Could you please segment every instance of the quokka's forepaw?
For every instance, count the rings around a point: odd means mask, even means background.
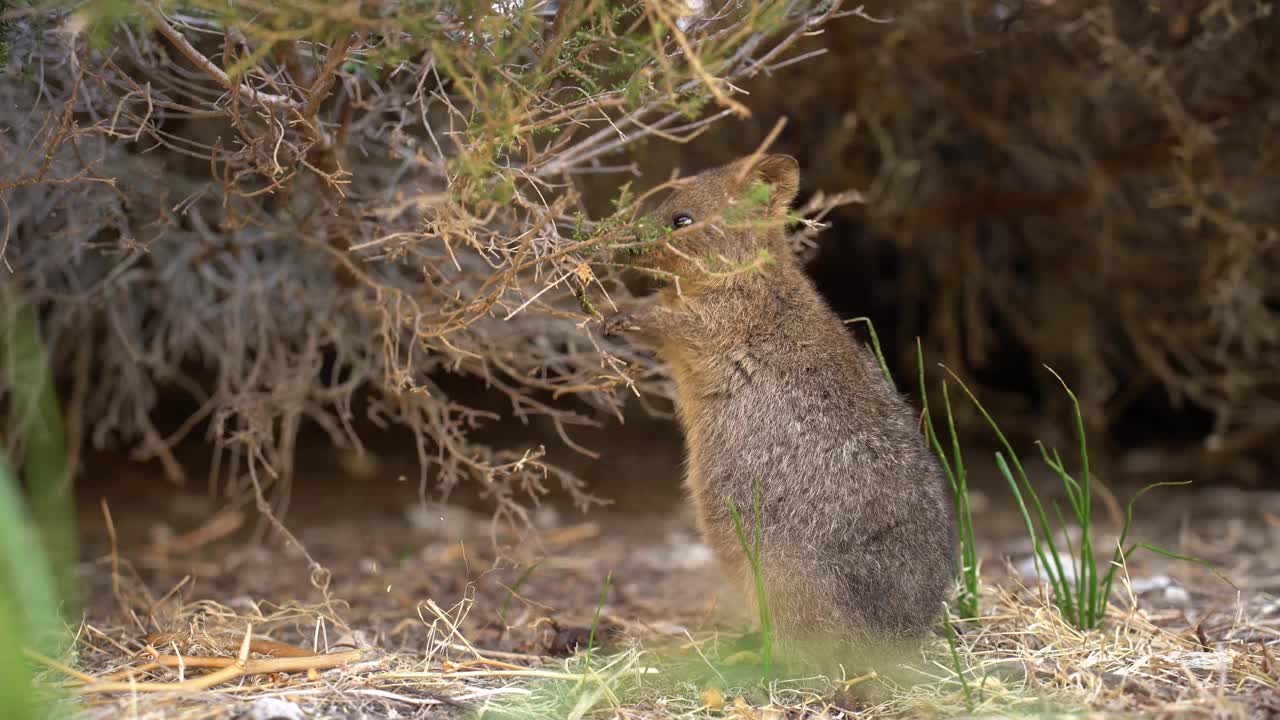
[[[633,331],[639,329],[633,314],[629,312],[624,311],[612,314],[604,319],[603,323],[604,333],[605,337],[618,335],[629,331]]]

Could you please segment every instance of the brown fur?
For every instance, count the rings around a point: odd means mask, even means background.
[[[640,256],[633,264],[669,280],[651,303],[606,319],[607,332],[622,332],[651,345],[671,368],[679,389],[678,412],[688,446],[687,482],[702,533],[730,575],[741,582],[748,596],[755,595],[751,570],[738,539],[727,504],[731,499],[752,531],[753,481],[758,478],[763,522],[763,573],[774,618],[782,637],[864,647],[919,640],[932,629],[952,586],[955,550],[951,494],[920,430],[919,417],[885,380],[873,355],[859,344],[819,294],[784,241],[783,217],[798,187],[798,163],[786,155],[768,155],[741,160],[691,177],[647,217],[665,227],[678,212],[693,216],[695,224],[671,234],[661,246]],[[755,205],[758,224],[726,223],[721,216],[744,206],[740,198],[754,180],[773,187],[769,202]],[[733,274],[730,266],[755,266]],[[759,263],[763,249],[771,261]]]

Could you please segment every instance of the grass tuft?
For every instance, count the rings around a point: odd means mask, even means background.
[[[1128,556],[1139,547],[1157,552],[1168,557],[1196,562],[1212,568],[1206,561],[1173,553],[1145,543],[1126,545],[1132,525],[1134,503],[1149,491],[1160,486],[1185,485],[1189,482],[1159,482],[1146,486],[1130,499],[1112,556],[1105,572],[1099,572],[1093,538],[1091,477],[1085,429],[1078,399],[1058,373],[1045,366],[1062,385],[1072,405],[1079,446],[1080,469],[1078,478],[1069,471],[1058,450],[1036,442],[1044,462],[1058,477],[1068,498],[1070,513],[1065,515],[1060,507],[1054,507],[1060,529],[1066,540],[1065,556],[1071,563],[1066,565],[1055,541],[1055,529],[1015,450],[999,426],[974,394],[951,368],[941,366],[961,387],[994,432],[1003,449],[995,453],[996,466],[1009,487],[1032,543],[1033,559],[1037,573],[1047,581],[1054,604],[1071,625],[1082,630],[1096,629],[1102,624],[1116,574]],[[1071,544],[1069,531],[1073,527],[1079,531],[1079,545]]]
[[[1006,481],[1033,546],[1033,560],[1037,573],[1046,580],[1054,602],[1072,626],[1087,630],[1101,626],[1117,572],[1123,565],[1124,559],[1139,547],[1175,559],[1201,564],[1222,577],[1211,564],[1190,556],[1180,555],[1147,543],[1126,544],[1132,527],[1134,502],[1151,490],[1163,486],[1189,484],[1185,482],[1158,482],[1145,487],[1131,498],[1106,571],[1099,570],[1092,525],[1093,496],[1087,438],[1078,398],[1057,371],[1045,366],[1061,384],[1073,409],[1078,444],[1079,476],[1069,470],[1059,451],[1036,441],[1043,462],[1055,473],[1065,490],[1069,505],[1069,514],[1056,505],[1053,509],[1066,542],[1065,555],[1071,564],[1064,564],[1046,508],[1028,477],[1022,462],[996,421],[956,373],[946,366],[941,366],[970,399],[993,431],[1003,449],[994,453],[998,470]],[[928,442],[938,458],[952,490],[961,553],[960,584],[954,607],[962,618],[970,620],[979,618],[980,573],[963,454],[950,397],[948,380],[941,382],[942,402],[945,412],[947,444],[935,425],[928,394],[921,341],[917,337],[917,368],[923,423]],[[871,346],[887,382],[896,387],[871,319],[861,316],[846,322],[866,324],[870,334]],[[1079,545],[1071,543],[1069,529],[1079,529]]]

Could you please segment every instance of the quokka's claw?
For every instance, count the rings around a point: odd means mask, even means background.
[[[617,312],[604,319],[604,334],[606,337],[620,334],[627,331],[638,329],[633,316],[630,312]]]

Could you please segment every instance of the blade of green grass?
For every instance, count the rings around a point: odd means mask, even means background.
[[[606,600],[611,585],[612,571],[607,574],[606,580],[596,607],[592,625],[589,633],[588,644],[585,658],[584,667],[589,670],[594,646],[594,642],[599,622],[601,611]]]
[[[1210,562],[1193,556],[1178,554],[1153,544],[1144,542],[1134,544],[1133,548],[1140,547],[1168,558],[1200,565],[1208,570],[1232,587],[1239,592],[1239,587],[1234,584],[1231,580],[1224,575]]]
[[[861,323],[867,326],[873,351],[879,362],[882,371],[886,380],[891,387],[897,387],[887,363],[884,357],[877,333],[873,323],[869,317],[863,316],[844,321],[846,324],[857,323]]]
[[[978,589],[977,561],[974,532],[968,497],[967,478],[947,384],[944,378],[942,385],[943,402],[951,441],[955,468],[953,493],[962,541],[962,554],[964,586],[967,597],[965,610],[970,618],[976,618],[979,614],[977,602]]]
[[[1058,503],[1054,503],[1053,508],[1058,517],[1060,525],[1064,530],[1064,540],[1067,546],[1067,552],[1073,566],[1077,589],[1075,605],[1076,608],[1081,608],[1080,603],[1084,597],[1081,591],[1080,579],[1084,576],[1083,570],[1079,567],[1078,560],[1081,556],[1072,542],[1070,533],[1065,531],[1067,527],[1067,522]],[[1068,585],[1069,580],[1064,577],[1063,582],[1064,587]]]
[[[506,625],[506,613],[508,612],[511,601],[519,589],[539,566],[545,558],[540,558],[526,569],[517,579],[510,588],[499,611],[500,620]]]
[[[1126,505],[1125,516],[1108,571],[1102,579],[1102,587],[1100,592],[1101,602],[1105,603],[1109,601],[1115,574],[1120,567],[1132,548],[1127,551],[1124,547],[1132,526],[1134,506],[1138,500],[1151,490],[1160,487],[1188,485],[1191,481],[1162,481],[1145,486],[1132,496]]]
[[[927,441],[937,457],[952,489],[953,503],[956,514],[962,561],[960,571],[962,591],[958,603],[958,609],[963,617],[971,619],[978,617],[978,580],[973,526],[969,507],[966,475],[945,379],[943,383],[943,394],[955,463],[954,467],[941,443],[932,419],[923,364],[923,354],[920,340],[917,336],[917,367],[923,419]]]
[[[974,707],[972,697],[972,691],[965,676],[964,668],[962,664],[955,637],[955,632],[948,613],[944,617],[944,626],[954,670],[961,684],[967,710],[972,714]]]
[[[1081,597],[1089,609],[1088,627],[1094,627],[1101,618],[1097,612],[1097,586],[1092,545],[1089,533],[1091,521],[1091,478],[1086,430],[1078,398],[1058,372],[1046,364],[1044,366],[1059,382],[1071,401],[1079,446],[1081,466],[1079,487],[1082,493],[1081,505],[1083,517],[1081,521],[1082,537],[1080,562],[1076,571],[1082,582],[1078,586],[1082,590],[1087,589],[1089,594],[1087,598]]]
[[[763,542],[762,538],[763,516],[760,494],[759,475],[753,480],[753,505],[755,520],[755,578],[760,607],[760,613],[762,625],[762,662],[766,681],[772,677],[774,631],[767,590],[762,569],[762,556]]]

